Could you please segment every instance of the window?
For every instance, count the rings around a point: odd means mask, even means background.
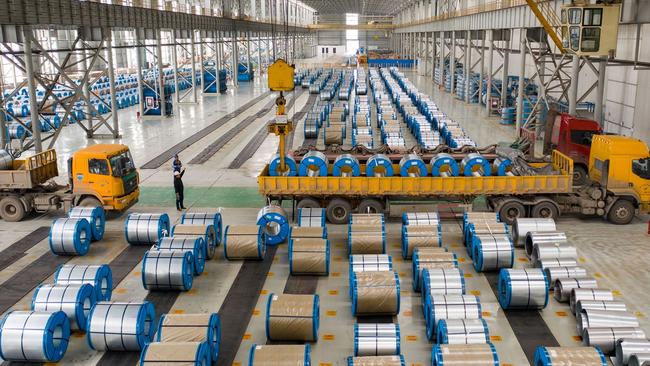
[[[108,175],[110,174],[107,160],[101,159],[90,159],[88,163],[89,171],[92,174],[104,175]]]
[[[568,22],[570,24],[581,24],[581,21],[582,9],[578,8],[570,8],[568,12],[568,17],[569,15]]]
[[[346,54],[351,55],[356,53],[359,47],[358,33],[358,29],[346,29]],[[355,13],[346,13],[346,25],[359,25],[359,15]]]
[[[601,29],[597,27],[590,27],[588,28],[582,28],[581,52],[598,52],[599,48]]]
[[[122,177],[136,170],[132,158],[130,153],[131,152],[127,151],[112,157],[111,156],[110,161],[114,176],[118,177]]]
[[[650,179],[650,158],[644,158],[640,159],[637,159],[632,161],[632,170],[634,174],[644,179]]]
[[[577,51],[579,50],[580,40],[580,27],[578,27],[572,26],[574,27],[570,27],[570,46],[572,50]]]
[[[333,47],[333,54],[337,53],[336,52],[336,47]]]
[[[592,138],[595,133],[595,131],[587,130],[572,130],[570,133],[570,138],[572,143],[589,146],[591,146]]]
[[[603,9],[588,9],[588,8],[584,10],[584,14],[583,25],[588,26],[601,26],[602,20],[602,13]]]

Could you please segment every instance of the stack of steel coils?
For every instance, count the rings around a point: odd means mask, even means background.
[[[290,231],[288,252],[290,273],[293,275],[329,275],[330,261],[330,242],[327,237],[327,228],[325,225],[325,214],[324,209],[304,208],[299,209],[297,222],[299,226],[292,227]]]
[[[386,252],[386,239],[385,226],[383,214],[351,214],[348,228],[348,254],[382,254]]]

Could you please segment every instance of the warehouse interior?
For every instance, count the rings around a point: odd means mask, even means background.
[[[650,366],[650,102],[650,3],[637,0],[0,0],[0,361],[3,365],[46,364],[50,365],[389,366],[558,366]]]

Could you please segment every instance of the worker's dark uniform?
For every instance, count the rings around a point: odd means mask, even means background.
[[[182,179],[183,174],[184,175],[185,171],[181,171],[179,175],[174,175],[174,188],[176,195],[176,206],[178,210],[184,209],[185,208],[183,203],[184,195],[183,196],[184,191],[184,187]]]

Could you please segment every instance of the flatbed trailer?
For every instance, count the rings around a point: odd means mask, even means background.
[[[479,196],[486,196],[491,207],[500,213],[503,220],[512,222],[518,217],[534,216],[539,217],[556,217],[562,212],[566,211],[564,200],[557,197],[580,197],[582,193],[573,190],[573,160],[558,151],[553,151],[550,163],[531,163],[531,166],[538,168],[551,165],[554,174],[521,176],[439,177],[341,177],[269,176],[268,164],[258,178],[259,192],[269,200],[274,201],[290,200],[296,202],[296,207],[326,207],[329,221],[333,223],[346,223],[350,212],[383,212],[389,208],[391,200],[433,201],[446,200],[470,202]],[[361,171],[365,171],[365,164],[361,162]],[[399,171],[399,167],[394,164],[394,170]]]

